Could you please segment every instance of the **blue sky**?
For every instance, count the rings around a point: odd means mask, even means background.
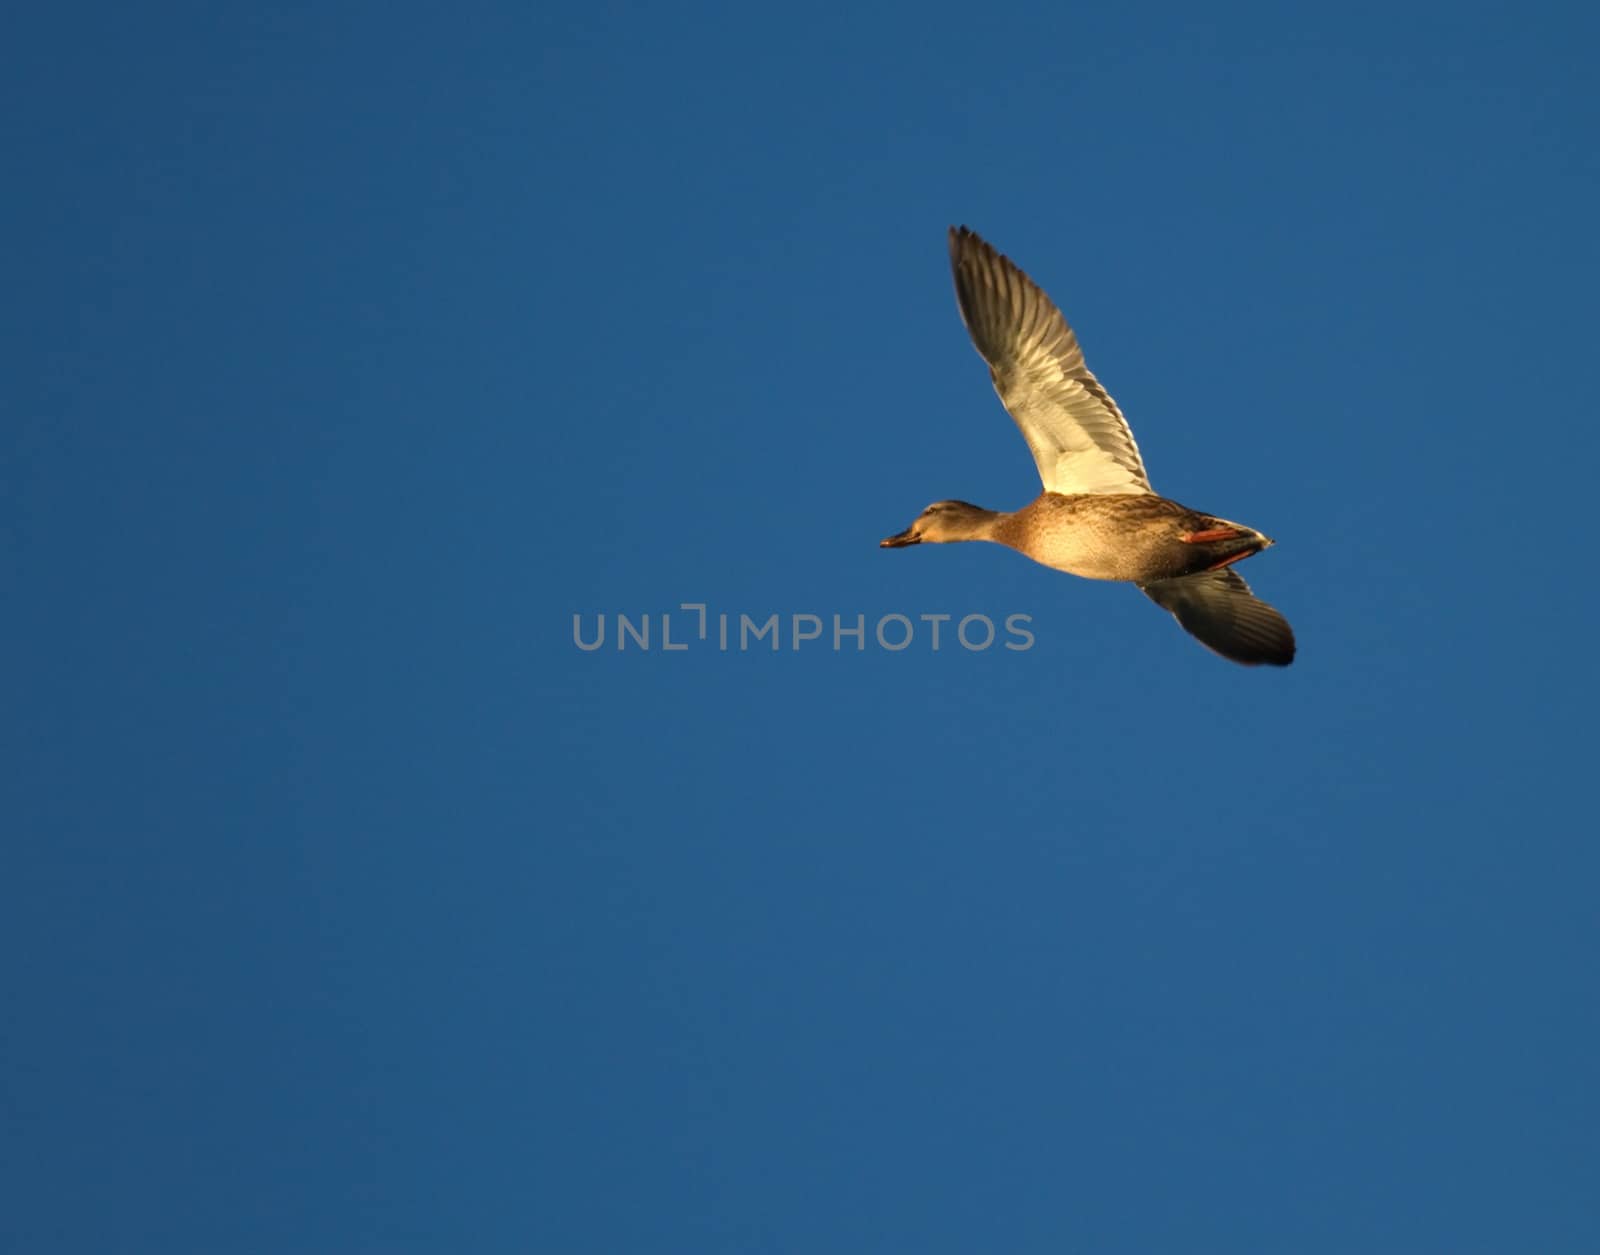
[[[6,56],[5,448],[7,871],[1,880],[4,1246],[30,1252],[1593,1251],[1600,1242],[1593,822],[1593,310],[1600,197],[1593,9],[1574,5],[1134,5],[611,8],[556,0],[537,6],[72,6],[13,17]],[[943,231],[965,221],[1019,261],[1062,306],[1133,425],[1157,489],[1277,537],[1243,572],[1296,625],[1301,656],[1288,671],[1243,670],[1209,656],[1132,590],[1070,579],[991,546],[878,550],[932,499],[1015,508],[1038,492],[1034,469],[958,322]],[[738,616],[1031,615],[1031,650],[830,648],[579,651],[572,616],[672,614],[686,601]]]

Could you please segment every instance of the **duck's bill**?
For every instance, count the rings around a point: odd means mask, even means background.
[[[919,538],[913,535],[911,528],[901,533],[886,538],[880,541],[880,547],[887,548],[902,547],[920,543]]]

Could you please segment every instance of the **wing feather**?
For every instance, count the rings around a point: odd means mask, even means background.
[[[1295,635],[1280,611],[1254,596],[1244,579],[1229,568],[1139,585],[1142,591],[1160,606],[1172,613],[1183,629],[1220,656],[1245,665],[1290,665],[1295,655]]]
[[[1017,266],[966,227],[951,228],[948,241],[960,312],[978,353],[987,361],[998,396],[1020,429],[1034,457],[1046,490],[1066,494],[1122,494],[1151,492],[1142,460],[1127,422],[1115,402],[1086,367],[1078,340],[1056,306]]]

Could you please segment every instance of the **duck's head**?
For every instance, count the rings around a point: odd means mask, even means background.
[[[933,503],[924,509],[907,530],[880,541],[880,548],[904,547],[924,542],[937,543],[989,539],[996,513],[960,500],[947,500]]]

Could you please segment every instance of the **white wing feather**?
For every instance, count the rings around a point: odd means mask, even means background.
[[[975,347],[988,364],[995,389],[1029,445],[1046,491],[1067,494],[1124,494],[1152,491],[1135,440],[1118,406],[1087,368],[1075,335],[1055,305],[1017,266],[965,227],[949,231],[950,254],[960,310]]]

